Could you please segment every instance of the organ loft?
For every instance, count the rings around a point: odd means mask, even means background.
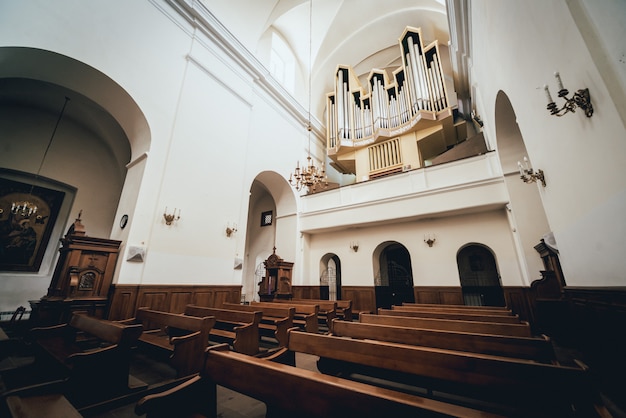
[[[399,172],[412,170],[486,152],[487,150],[482,134],[475,134],[464,119],[458,117],[454,108],[456,99],[452,81],[446,77],[443,64],[449,60],[441,58],[438,40],[424,46],[420,28],[407,27],[399,39],[402,61],[402,65],[393,71],[391,79],[385,70],[373,69],[362,84],[351,67],[340,65],[334,75],[334,91],[327,94],[326,110],[327,134],[327,152],[333,167],[345,174],[355,174],[358,182]]]

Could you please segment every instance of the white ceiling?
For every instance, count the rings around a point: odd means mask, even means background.
[[[302,68],[309,70],[309,49],[312,57],[312,89],[314,93],[332,91],[333,75],[338,65],[347,65],[352,67],[361,79],[374,68],[393,70],[400,66],[400,52],[398,40],[407,26],[421,28],[425,44],[437,40],[445,47],[450,39],[445,0],[205,0],[201,0],[205,5],[240,42],[264,64],[268,61],[264,41],[272,31],[278,32],[292,48]],[[320,106],[314,106],[316,115],[320,113]]]

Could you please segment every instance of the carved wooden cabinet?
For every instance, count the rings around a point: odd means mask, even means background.
[[[273,252],[264,263],[265,267],[265,275],[259,283],[259,295],[261,301],[270,301],[276,298],[282,298],[287,299],[292,297],[292,271],[294,263],[285,261],[276,254],[276,247]]]
[[[61,240],[60,254],[57,263],[47,294],[38,301],[30,301],[37,321],[41,324],[61,323],[67,321],[72,312],[81,311],[100,318],[105,317],[108,303],[109,290],[111,286],[120,248],[121,241],[87,236],[79,217]]]

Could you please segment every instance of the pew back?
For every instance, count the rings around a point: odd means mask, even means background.
[[[377,341],[351,339],[290,330],[288,348],[292,352],[299,352],[319,356],[318,367],[320,371],[344,376],[363,375],[405,382],[435,391],[446,399],[514,416],[568,416],[572,410],[584,411],[581,416],[591,413],[599,400],[597,391],[593,386],[587,368],[580,364],[573,366],[563,366],[503,357]],[[405,381],[401,375],[408,376]]]
[[[471,321],[488,322],[509,323],[513,324],[521,322],[517,315],[513,315],[489,313],[464,313],[441,311],[436,311],[420,308],[400,306],[392,306],[392,310],[381,308],[378,309],[378,313],[382,315],[398,315],[419,317],[426,318],[447,319]]]
[[[255,307],[273,307],[277,308],[283,306],[289,306],[295,308],[294,320],[293,321],[294,326],[297,326],[305,331],[315,333],[319,332],[318,319],[319,305],[315,305],[291,303],[286,304],[274,302],[258,302],[254,301],[249,304]]]
[[[287,345],[287,331],[293,326],[293,322],[295,315],[295,307],[281,306],[245,305],[229,303],[224,302],[222,306],[227,309],[240,310],[249,312],[258,311],[262,311],[262,317],[258,327],[260,335],[276,339],[278,342],[278,346],[283,347]]]
[[[136,413],[140,415],[146,413],[148,418],[159,418],[167,416],[188,417],[198,417],[197,412],[209,417],[216,417],[216,385],[220,385],[262,401],[267,405],[267,417],[278,418],[342,418],[351,417],[368,418],[417,416],[422,417],[472,417],[495,418],[496,415],[427,398],[326,375],[315,372],[244,355],[215,346],[208,350],[203,373],[193,381],[181,386],[180,391],[187,391],[188,396],[172,390],[164,396],[157,394],[143,398],[137,405]],[[181,404],[186,408],[185,414],[181,415]],[[191,402],[196,403],[196,408],[188,408]]]
[[[203,360],[203,354],[208,345],[210,331],[213,327],[216,321],[214,317],[198,317],[153,310],[143,307],[137,310],[135,318],[122,322],[136,321],[141,323],[150,331],[144,331],[138,341],[153,347],[171,352],[170,361],[172,365],[177,371],[179,376],[186,376],[198,372],[202,366]]]
[[[218,342],[227,342],[232,346],[235,351],[250,355],[256,355],[259,351],[259,325],[262,315],[262,311],[256,311],[250,312],[220,308],[214,308],[191,305],[186,305],[184,313],[186,315],[197,317],[205,317],[210,316],[214,317],[216,321],[215,325],[211,328],[209,335],[209,340],[215,339]]]
[[[359,322],[399,326],[405,326],[415,328],[437,329],[442,330],[502,335],[525,337],[531,337],[532,333],[528,323],[510,324],[442,319],[424,318],[404,316],[393,316],[360,313]]]
[[[532,360],[545,363],[556,363],[556,357],[551,340],[547,336],[533,337],[517,337],[428,329],[341,321],[335,321],[333,328],[333,335],[361,339],[366,339],[429,347],[449,349]]]

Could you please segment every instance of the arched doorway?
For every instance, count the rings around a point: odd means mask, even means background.
[[[381,245],[377,251],[378,255],[378,271],[375,277],[376,291],[376,307],[390,308],[393,305],[400,305],[404,302],[415,303],[415,298],[413,286],[412,268],[410,255],[407,249],[401,244],[394,242]]]
[[[505,300],[495,259],[492,253],[487,247],[477,244],[470,244],[461,249],[457,255],[457,262],[462,290],[465,305],[484,306],[505,306]]]
[[[341,300],[341,266],[339,257],[335,254],[326,254],[322,259],[320,265],[320,299],[329,300]]]

